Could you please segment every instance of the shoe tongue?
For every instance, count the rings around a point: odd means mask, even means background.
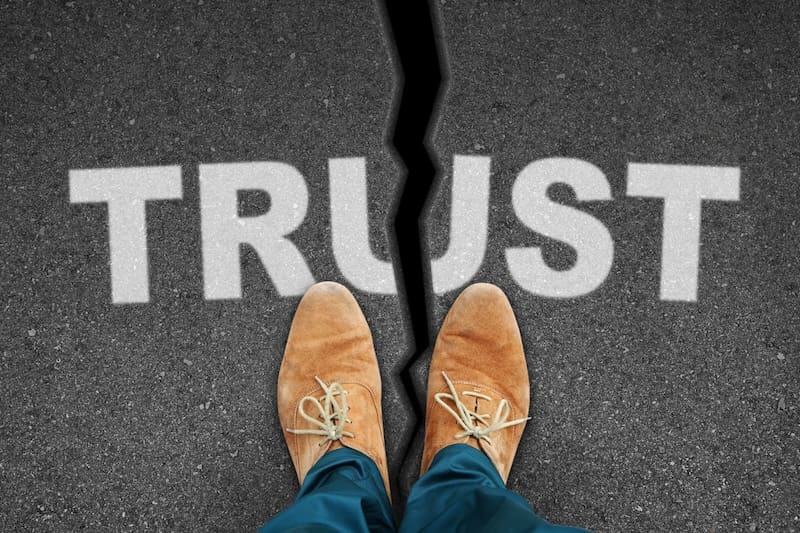
[[[485,414],[491,410],[492,399],[487,399],[477,395],[489,395],[486,391],[479,387],[473,387],[470,391],[476,393],[475,397],[470,395],[469,400],[466,404],[469,408],[474,408],[474,412],[482,415]]]

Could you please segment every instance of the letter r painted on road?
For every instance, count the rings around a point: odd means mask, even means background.
[[[152,167],[140,167],[76,170],[69,170],[70,203],[108,203],[108,219],[112,299],[113,303],[145,303],[149,301],[149,282],[145,202],[155,200],[173,200],[182,198],[181,171],[180,166],[156,166]]]
[[[662,300],[697,301],[701,215],[701,200],[738,201],[740,192],[740,169],[736,167],[723,167],[629,163],[628,168],[627,196],[663,198],[664,202],[660,296]]]
[[[285,237],[302,223],[308,207],[308,192],[305,180],[298,170],[290,165],[278,162],[247,162],[245,163],[201,164],[199,168],[203,267],[205,296],[209,299],[236,299],[241,297],[241,277],[239,245],[245,243],[252,246],[264,265],[280,296],[302,295],[315,281],[304,258],[294,244]],[[242,217],[238,215],[238,190],[261,190],[270,195],[270,207],[268,212],[259,216]]]

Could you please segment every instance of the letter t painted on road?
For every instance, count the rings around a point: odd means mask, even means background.
[[[173,200],[182,198],[181,166],[156,166],[81,170],[69,170],[70,203],[108,203],[108,217],[112,299],[113,303],[145,303],[149,301],[149,283],[145,202],[152,200]]]
[[[660,296],[662,300],[697,301],[701,215],[701,200],[738,201],[740,191],[740,169],[736,167],[723,167],[630,163],[628,167],[627,190],[628,196],[663,198],[664,202]]]

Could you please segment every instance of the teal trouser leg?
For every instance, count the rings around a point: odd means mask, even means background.
[[[582,529],[553,525],[537,516],[527,502],[519,495],[507,489],[491,461],[481,452],[465,444],[455,444],[444,448],[435,456],[430,469],[413,485],[400,527],[400,533],[427,531],[444,532],[512,532],[567,533],[586,532]]]
[[[294,503],[261,528],[259,533],[284,532],[383,532],[396,530],[388,497],[379,471],[372,459],[358,451],[342,448],[327,453],[310,469]]]

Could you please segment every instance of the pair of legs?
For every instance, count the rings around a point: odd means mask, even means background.
[[[412,489],[399,531],[524,531],[542,533],[566,533],[584,530],[550,524],[538,517],[524,499],[504,486],[528,417],[530,384],[520,334],[510,303],[500,289],[490,284],[474,284],[463,291],[451,308],[437,337],[430,368],[427,396],[425,436],[420,477]],[[300,302],[291,327],[278,380],[278,411],[286,442],[301,485],[296,502],[261,528],[262,533],[281,531],[396,531],[392,516],[382,420],[380,375],[369,328],[353,295],[340,284],[325,282],[312,286]]]

